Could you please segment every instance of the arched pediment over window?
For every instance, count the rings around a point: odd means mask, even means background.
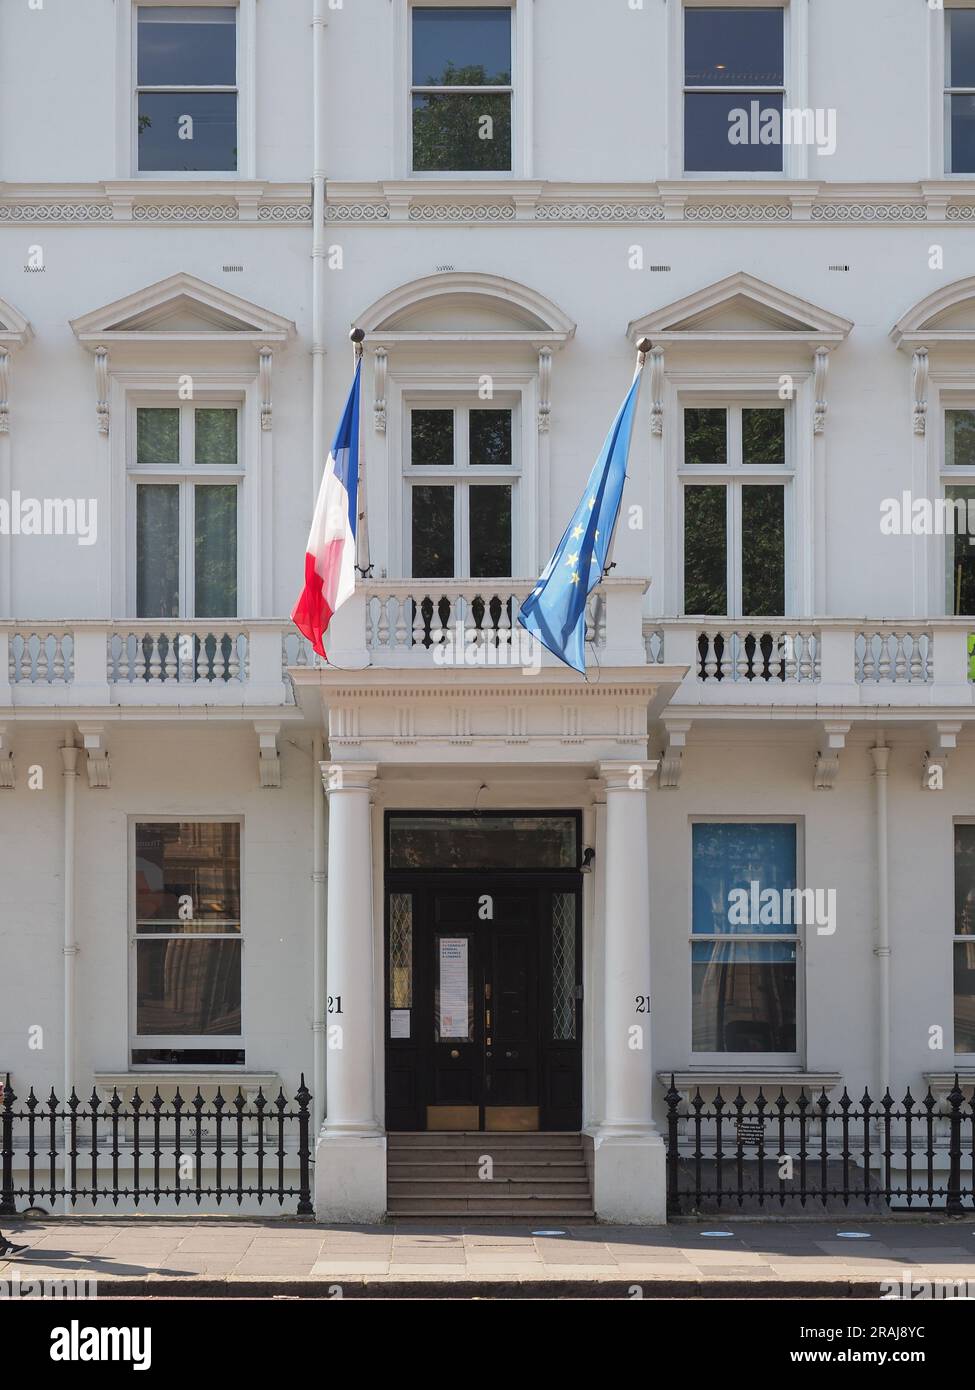
[[[560,346],[573,337],[576,325],[563,311],[543,294],[514,281],[487,273],[449,272],[419,279],[390,291],[362,313],[355,323],[370,337],[381,338],[384,345],[437,341],[492,342]]]
[[[890,335],[895,344],[906,349],[925,348],[955,344],[975,344],[975,275],[942,286],[910,308],[893,327]]]
[[[474,272],[445,272],[400,285],[376,301],[357,318],[355,325],[366,333],[365,348],[374,356],[375,372],[373,405],[375,426],[382,434],[386,428],[387,361],[391,350],[415,360],[418,349],[430,359],[446,350],[472,348],[504,355],[511,349],[526,348],[537,354],[537,420],[539,432],[548,433],[553,352],[560,350],[575,335],[576,325],[562,309],[540,292],[514,281],[493,274]]]

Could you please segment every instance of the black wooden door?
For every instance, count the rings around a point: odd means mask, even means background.
[[[389,1130],[458,1129],[527,1130],[581,1127],[581,960],[578,874],[523,874],[476,874],[390,875],[387,898],[387,990],[386,1123]]]

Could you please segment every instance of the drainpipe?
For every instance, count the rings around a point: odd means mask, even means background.
[[[323,759],[323,739],[316,735],[313,746],[312,777],[314,848],[313,853],[313,1118],[315,1135],[320,1131],[324,1117],[327,1020],[325,1014],[325,965],[326,953],[324,909],[326,878],[324,799],[321,766]]]
[[[876,745],[870,750],[874,765],[876,822],[877,892],[877,928],[874,952],[879,962],[879,1090],[877,1099],[881,1100],[890,1087],[891,1013],[891,956],[889,922],[888,818],[888,764],[891,749],[885,745],[881,734]]]
[[[312,374],[313,392],[312,411],[313,501],[317,498],[324,462],[322,447],[325,373],[325,326],[324,297],[326,248],[325,205],[324,97],[325,63],[326,0],[313,0],[312,39],[313,77],[313,196],[312,287]]]
[[[77,768],[79,752],[72,742],[66,742],[60,749],[63,767],[64,785],[64,823],[63,827],[64,857],[63,950],[64,960],[64,1020],[63,1097],[62,1104],[66,1107],[75,1084],[75,983],[77,946],[75,930],[75,843]],[[68,1131],[65,1125],[64,1140],[64,1188],[69,1186]],[[72,1209],[67,1191],[64,1200],[66,1214]]]

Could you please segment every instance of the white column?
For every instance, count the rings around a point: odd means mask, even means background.
[[[386,1140],[378,1115],[374,1082],[374,1042],[373,885],[371,829],[371,789],[377,773],[377,765],[321,763],[322,776],[329,803],[326,950],[327,1025],[325,1119],[316,1150],[316,1216],[323,1221],[374,1221],[383,1218],[386,1204]]]
[[[651,997],[649,851],[646,797],[657,762],[601,762],[600,773],[606,788],[604,935],[604,996],[603,1013],[605,1078],[603,1119],[594,1141],[594,1194],[597,1215],[604,1220],[647,1224],[666,1221],[665,1148],[652,1116],[654,1076],[652,1062],[651,1018],[642,1002]]]

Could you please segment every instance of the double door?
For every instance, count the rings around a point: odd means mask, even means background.
[[[446,874],[394,877],[388,882],[386,1116],[387,1129],[530,1130],[578,1129],[581,1124],[581,975],[579,875],[575,874]]]

